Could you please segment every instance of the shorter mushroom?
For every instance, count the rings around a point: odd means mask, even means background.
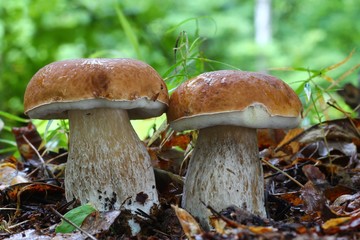
[[[169,108],[167,115],[170,126],[177,131],[200,129],[197,141],[190,160],[186,176],[182,203],[183,207],[200,220],[201,225],[206,229],[210,228],[209,219],[210,213],[203,203],[210,206],[219,211],[231,205],[235,205],[252,213],[257,214],[262,217],[266,217],[264,198],[264,184],[262,166],[259,156],[256,128],[294,128],[300,123],[302,108],[300,100],[291,88],[282,81],[272,76],[259,73],[233,70],[222,70],[202,74],[185,82],[176,89],[170,98]]]
[[[100,211],[124,208],[129,210],[133,213],[138,208],[149,214],[151,208],[159,203],[154,174],[149,155],[145,147],[136,134],[130,123],[130,119],[140,119],[153,117],[161,115],[166,109],[168,104],[168,95],[165,83],[156,71],[147,64],[137,60],[129,59],[76,59],[56,62],[49,64],[38,71],[32,78],[27,87],[24,98],[25,112],[30,118],[47,119],[69,119],[70,130],[69,153],[65,174],[65,187],[67,200],[78,199],[83,203],[91,203]]]

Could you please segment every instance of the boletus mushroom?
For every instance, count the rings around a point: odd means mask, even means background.
[[[117,59],[99,59],[84,59],[66,60],[52,63],[42,68],[33,76],[26,89],[24,100],[25,113],[32,119],[69,119],[70,133],[68,159],[65,174],[65,188],[67,200],[78,199],[83,203],[91,203],[101,211],[124,208],[133,212],[138,208],[149,214],[151,208],[158,203],[158,196],[155,184],[155,177],[148,152],[130,124],[130,119],[141,119],[159,116],[167,109],[168,103],[167,87],[161,77],[151,66],[138,60],[121,58]]]
[[[221,70],[202,74],[181,84],[171,95],[167,117],[171,127],[177,131],[199,129],[198,137],[188,167],[185,182],[182,206],[199,219],[202,226],[208,229],[210,212],[204,205],[208,205],[219,211],[231,205],[235,205],[259,216],[266,217],[264,202],[264,184],[262,166],[258,152],[256,128],[295,128],[301,121],[302,105],[298,97],[288,85],[279,79],[272,76],[259,73],[234,70]]]

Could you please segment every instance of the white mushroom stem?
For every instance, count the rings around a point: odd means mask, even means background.
[[[263,174],[261,163],[259,159],[256,129],[233,126],[217,126],[205,128],[200,130],[194,151],[189,164],[185,182],[185,186],[182,206],[194,216],[199,218],[201,225],[206,229],[210,228],[208,217],[212,214],[201,201],[219,211],[231,205],[234,205],[260,216],[265,217]]]
[[[126,111],[115,109],[94,109],[92,110],[75,110],[69,111],[70,136],[69,155],[65,175],[65,182],[66,196],[67,200],[72,200],[74,196],[83,203],[92,203],[99,211],[124,208],[133,212],[138,208],[149,214],[151,207],[158,203],[158,197],[155,185],[155,178],[149,155],[145,147],[136,134],[131,125]]]

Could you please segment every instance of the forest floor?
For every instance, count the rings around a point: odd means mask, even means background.
[[[212,223],[215,229],[205,232],[190,214],[179,207],[183,186],[183,177],[186,171],[186,164],[189,158],[189,147],[194,133],[170,133],[166,131],[161,132],[155,139],[147,139],[152,142],[148,148],[154,166],[161,206],[152,216],[139,214],[136,218],[142,227],[141,233],[131,238],[128,228],[124,227],[124,216],[118,211],[99,212],[95,211],[87,212],[89,208],[77,208],[79,203],[66,201],[63,188],[64,171],[67,155],[66,150],[57,153],[44,151],[45,149],[36,150],[35,146],[40,146],[42,140],[35,127],[31,124],[13,130],[22,158],[18,159],[12,156],[4,157],[0,163],[0,239],[187,239],[348,239],[360,239],[360,119],[346,118],[324,122],[307,129],[296,129],[286,132],[282,130],[258,130],[259,151],[264,171],[266,207],[268,218],[264,219],[233,206],[226,209],[214,209],[208,205],[213,214]],[[63,220],[63,215],[73,209],[77,209],[76,215],[86,216],[79,229],[69,233],[56,233],[55,229]],[[75,221],[72,216],[68,214],[68,218]]]

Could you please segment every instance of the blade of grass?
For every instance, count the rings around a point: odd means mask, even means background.
[[[321,78],[322,78],[329,82],[333,84],[335,83],[335,80],[331,77],[327,75],[322,75]]]
[[[300,187],[302,188],[305,186],[302,184],[294,178],[287,173],[275,166],[269,162],[263,159],[261,159],[261,161],[270,167],[281,173],[287,177],[295,183]]]
[[[214,22],[215,28],[215,34],[217,30],[216,26],[216,22],[212,17],[208,16],[204,16],[200,17],[195,17],[189,18],[184,20],[172,27],[168,29],[165,33],[165,34],[169,34],[175,31],[181,26],[186,23],[191,21],[195,21],[197,26],[195,35],[198,36],[199,33],[198,20],[207,18],[211,20],[212,20],[213,24]]]
[[[360,68],[360,64],[358,64],[352,67],[352,68],[348,70],[339,77],[338,78],[334,83],[329,86],[326,90],[327,91],[329,90],[345,79],[345,78],[351,74],[356,70],[359,68]]]
[[[0,154],[8,153],[12,152],[16,152],[18,150],[17,147],[10,147],[6,148],[0,149]]]
[[[115,7],[116,13],[118,17],[120,23],[124,31],[124,32],[134,49],[138,59],[142,59],[142,57],[140,49],[138,40],[136,34],[135,34],[131,25],[125,16],[122,10],[119,5],[118,3]]]
[[[242,70],[241,69],[230,64],[229,64],[219,61],[206,58],[193,58],[200,61],[203,61],[209,63],[213,63],[228,67],[232,69],[238,70]]]
[[[310,69],[302,67],[281,67],[277,68],[271,68],[268,70],[275,71],[297,71],[310,72],[316,74],[320,74],[321,71],[317,70]]]
[[[23,118],[17,116],[3,111],[0,111],[0,116],[1,116],[8,119],[24,123],[28,123],[30,120]]]
[[[344,64],[351,58],[355,51],[356,50],[352,50],[348,56],[344,59],[341,61],[326,68],[325,67],[325,71],[327,71],[335,69]]]
[[[4,143],[12,146],[17,146],[16,142],[14,141],[9,140],[5,139],[0,139],[0,143]]]

